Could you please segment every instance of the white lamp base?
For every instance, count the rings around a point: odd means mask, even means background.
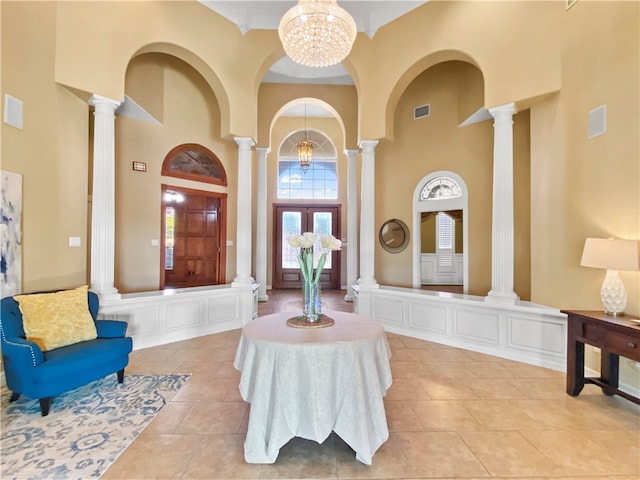
[[[623,316],[627,305],[627,294],[624,285],[621,280],[617,271],[618,270],[607,270],[607,272],[601,288],[601,299],[605,310],[605,314],[616,317]]]

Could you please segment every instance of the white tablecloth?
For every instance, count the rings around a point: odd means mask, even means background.
[[[392,382],[389,360],[391,354],[383,327],[374,320],[349,313],[329,311],[325,313],[335,320],[335,325],[323,328],[296,328],[286,325],[286,320],[294,315],[291,311],[257,318],[243,328],[234,363],[235,368],[241,371],[240,390],[243,399],[251,404],[248,428],[245,444],[245,460],[249,463],[275,463],[281,447],[294,437],[300,437],[321,443],[334,431],[355,451],[357,460],[369,466],[375,451],[389,438],[383,399]]]

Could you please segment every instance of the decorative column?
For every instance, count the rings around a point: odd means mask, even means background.
[[[256,251],[255,268],[256,280],[259,285],[258,292],[258,301],[267,301],[269,298],[266,292],[267,272],[267,156],[270,152],[270,148],[256,148],[258,155],[257,201],[256,238]]]
[[[91,289],[100,296],[101,300],[121,298],[114,284],[115,246],[115,111],[121,102],[94,94],[89,100],[89,104],[95,107],[94,120],[92,197],[91,238]]]
[[[360,278],[358,282],[361,290],[364,288],[377,288],[378,284],[374,277],[374,251],[376,234],[375,231],[375,158],[375,148],[378,144],[378,140],[364,140],[359,143],[362,150],[361,195],[360,248]]]
[[[235,137],[234,139],[238,146],[238,166],[237,199],[236,264],[236,276],[232,283],[233,287],[244,287],[251,286],[254,280],[251,276],[251,259],[252,255],[251,232],[251,225],[252,221],[251,212],[251,150],[254,143],[253,139],[248,137]]]
[[[357,267],[358,261],[357,257],[358,253],[358,228],[357,221],[358,217],[357,204],[357,169],[356,156],[359,151],[355,150],[345,150],[348,160],[348,169],[347,178],[348,182],[347,189],[347,247],[346,251],[347,255],[347,293],[345,296],[345,301],[353,301],[355,297],[353,290],[353,286],[356,282],[358,272]]]
[[[513,183],[513,116],[515,112],[515,105],[512,103],[489,109],[489,113],[494,117],[494,151],[493,174],[493,206],[492,229],[492,287],[486,300],[513,304],[518,298],[514,291],[514,206]]]

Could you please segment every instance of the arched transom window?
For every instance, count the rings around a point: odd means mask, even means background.
[[[460,187],[454,179],[447,177],[436,177],[429,181],[422,190],[420,196],[420,200],[428,200],[460,197],[462,195]]]
[[[226,173],[222,164],[216,155],[204,146],[197,144],[183,144],[173,148],[166,156],[162,168],[162,175],[175,177],[226,186],[227,182]]]
[[[337,169],[337,155],[335,147],[329,138],[319,132],[309,130],[295,132],[284,140],[278,152],[278,184],[277,193],[278,199],[338,199]],[[313,144],[313,150],[311,166],[305,170],[300,167],[297,150],[298,143],[306,138]]]

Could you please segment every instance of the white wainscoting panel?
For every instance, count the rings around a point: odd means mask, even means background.
[[[444,306],[429,304],[421,302],[408,302],[407,328],[434,332],[443,335],[447,335],[447,308]]]
[[[543,349],[545,353],[558,356],[564,358],[566,357],[566,324],[561,321],[549,319],[540,319],[514,315],[510,318],[511,324],[509,330],[509,347],[513,348],[533,351],[537,352]]]
[[[500,341],[500,320],[498,312],[490,311],[485,312],[477,310],[462,308],[455,309],[453,334],[454,337],[458,337],[471,342],[486,343],[492,345],[498,345]]]
[[[566,348],[567,328],[566,315],[551,307],[520,301],[513,305],[485,301],[485,297],[430,291],[408,288],[380,286],[379,288],[367,289],[354,285],[356,311],[363,315],[368,315],[382,323],[387,331],[504,358],[562,371],[566,370]]]
[[[404,305],[402,300],[398,299],[381,296],[374,298],[372,304],[373,311],[375,312],[375,318],[383,320],[388,324],[402,325],[403,317],[403,312],[402,312]]]
[[[189,299],[167,303],[165,308],[166,314],[166,327],[167,331],[177,330],[182,329],[202,327],[206,321],[202,311],[202,303],[199,301],[195,302]]]
[[[127,335],[133,338],[134,350],[221,332],[242,327],[257,316],[257,297],[258,285],[255,284],[249,288],[232,287],[228,285],[126,294],[120,298],[101,301],[98,318],[122,320],[128,323]]]

